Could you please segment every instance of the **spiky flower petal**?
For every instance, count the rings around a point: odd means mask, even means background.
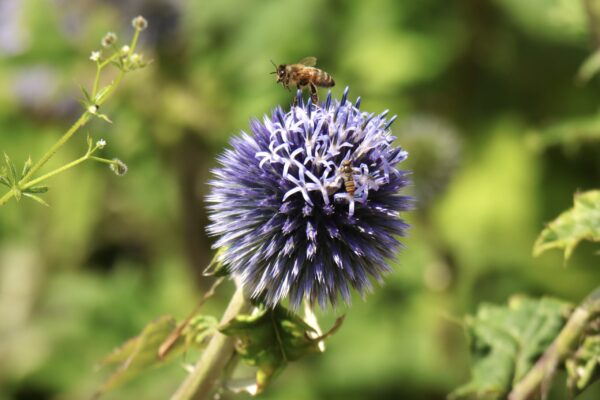
[[[208,197],[211,223],[208,229],[210,234],[219,237],[214,248],[226,247],[221,256],[231,273],[240,279],[249,295],[272,307],[288,297],[293,308],[298,308],[304,298],[323,307],[336,304],[339,295],[349,304],[351,287],[364,294],[372,288],[371,278],[381,282],[384,273],[390,270],[386,260],[393,257],[401,245],[396,236],[403,236],[407,227],[399,213],[410,208],[411,199],[398,193],[408,182],[407,173],[396,166],[408,156],[400,147],[393,146],[394,138],[389,129],[395,118],[386,119],[387,111],[377,115],[359,111],[360,98],[353,104],[347,101],[347,88],[340,101],[333,101],[330,94],[322,105],[305,104],[298,91],[298,104],[287,113],[277,107],[270,117],[265,116],[261,124],[257,119],[251,122],[252,134],[244,133],[232,139],[232,146],[219,157],[221,167],[215,170],[211,193]],[[350,161],[352,173],[343,174],[343,161]]]

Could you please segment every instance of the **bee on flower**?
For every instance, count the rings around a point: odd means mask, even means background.
[[[232,147],[219,157],[221,166],[215,170],[211,193],[208,197],[211,223],[208,229],[210,234],[219,237],[214,247],[223,249],[222,260],[232,275],[239,279],[248,295],[271,308],[288,298],[291,307],[298,310],[303,300],[322,306],[336,305],[339,297],[349,304],[353,288],[363,295],[372,289],[372,280],[381,281],[390,268],[386,260],[394,257],[400,247],[399,236],[403,236],[408,226],[399,214],[412,208],[412,199],[399,192],[409,184],[408,173],[398,168],[408,153],[396,145],[389,129],[395,118],[386,119],[387,112],[374,114],[360,111],[360,99],[353,104],[347,100],[348,88],[340,101],[333,100],[330,93],[325,101],[317,106],[309,102],[305,105],[299,90],[296,103],[287,113],[276,107],[271,116],[251,122],[251,133],[243,133],[231,140]]]

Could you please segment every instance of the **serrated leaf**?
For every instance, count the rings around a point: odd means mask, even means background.
[[[533,252],[534,256],[538,256],[548,249],[564,249],[564,259],[568,260],[578,243],[583,240],[595,241],[596,242],[600,241],[600,191],[596,190],[574,195],[574,207],[562,213],[541,232],[534,245]]]
[[[218,319],[212,316],[204,315],[198,315],[191,319],[188,325],[183,330],[182,334],[185,339],[187,346],[192,345],[201,348],[205,345],[208,339],[216,332],[218,325]]]
[[[571,389],[573,393],[580,393],[600,377],[600,335],[594,335],[585,337],[579,347],[565,363],[568,376],[568,385]]]
[[[18,177],[15,165],[14,164],[11,160],[8,154],[4,153],[5,158],[5,162],[7,166],[9,174],[7,177],[8,177],[10,184],[11,187],[18,183]]]
[[[127,341],[101,361],[100,366],[114,365],[115,369],[113,373],[96,393],[97,397],[134,378],[147,370],[161,366],[187,350],[190,345],[201,346],[207,337],[216,331],[217,321],[213,317],[197,316],[186,328],[183,335],[179,336],[173,344],[167,357],[161,360],[158,355],[158,350],[161,345],[177,326],[175,319],[170,316],[162,316],[146,326],[139,335]]]
[[[260,309],[252,315],[240,315],[218,329],[223,333],[236,338],[236,351],[247,364],[257,367],[255,393],[261,393],[278,373],[284,369],[288,362],[296,360],[306,355],[314,353],[320,353],[319,344],[323,339],[339,327],[343,318],[338,320],[333,330],[323,336],[318,337],[310,336],[317,333],[314,329],[295,314],[281,306],[278,306],[274,309]]]
[[[504,399],[514,383],[519,381],[530,369],[556,337],[565,323],[571,307],[566,303],[552,298],[532,299],[514,296],[506,307],[487,304],[480,305],[476,315],[466,318],[466,328],[470,343],[471,361],[471,381],[455,390],[448,398],[452,399]]]
[[[31,199],[44,206],[49,207],[50,207],[50,205],[40,197],[30,193],[24,192],[23,191],[22,195]]]
[[[48,192],[49,188],[46,186],[37,186],[33,187],[30,187],[24,190],[23,191],[24,195],[25,193],[42,194]]]
[[[32,161],[31,157],[28,157],[28,159],[25,163],[23,168],[21,176],[24,177],[30,170],[32,166]]]

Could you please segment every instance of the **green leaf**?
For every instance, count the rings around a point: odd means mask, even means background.
[[[80,88],[84,96],[85,101],[89,104],[92,103],[91,97],[86,89],[83,85],[80,85]]]
[[[223,256],[227,248],[228,247],[224,246],[218,249],[215,255],[208,266],[207,266],[203,272],[203,276],[211,276],[220,277],[230,275],[222,259],[222,255]]]
[[[320,353],[319,343],[339,327],[343,318],[338,319],[334,327],[323,336],[319,336],[315,329],[306,323],[302,318],[281,306],[278,306],[274,309],[259,308],[253,315],[240,315],[219,328],[222,333],[236,338],[236,351],[247,364],[257,367],[255,393],[261,393],[279,372],[283,370],[288,362],[296,360],[306,355],[314,353]]]
[[[50,207],[50,205],[40,197],[30,193],[24,192],[23,191],[23,196],[27,197],[46,207]]]
[[[184,329],[182,333],[183,337],[185,338],[186,346],[194,345],[195,347],[202,348],[210,337],[217,331],[218,321],[216,317],[205,315],[198,315],[191,319],[188,325]]]
[[[46,186],[37,186],[33,187],[30,187],[24,190],[23,191],[24,195],[25,193],[42,194],[48,192],[49,188]]]
[[[5,162],[8,168],[9,172],[8,178],[10,182],[11,186],[11,187],[18,183],[18,177],[15,165],[14,164],[11,160],[8,154],[4,153],[5,158]]]
[[[597,50],[588,57],[581,66],[578,72],[576,77],[577,81],[581,84],[585,84],[597,74],[600,70],[600,50]]]
[[[520,297],[512,297],[507,307],[483,304],[479,308],[477,314],[466,318],[466,328],[470,343],[472,380],[455,390],[448,398],[453,399],[504,399],[514,383],[518,382],[531,368],[539,357],[553,341],[563,327],[571,307],[566,303],[552,298],[543,298],[539,300]]]
[[[568,260],[578,243],[583,240],[596,241],[600,241],[600,191],[596,190],[582,193],[574,195],[574,207],[562,213],[541,232],[534,245],[533,252],[534,256],[538,256],[547,250],[556,248],[564,250],[564,259]]]
[[[568,376],[568,385],[573,393],[580,393],[597,379],[600,377],[600,333],[593,336],[587,336],[583,341],[579,347],[565,363]]]
[[[30,170],[32,166],[32,160],[30,156],[26,162],[25,163],[22,172],[21,177],[24,177]]]
[[[588,142],[596,142],[600,140],[600,113],[596,113],[592,115],[567,119],[562,119],[561,122],[539,131],[534,131],[528,134],[527,138],[527,142],[529,146],[538,151],[542,151],[549,147],[560,145],[568,151],[572,152],[578,149],[582,145]]]
[[[110,90],[112,87],[112,85],[108,85],[99,90],[95,98],[95,102],[97,103],[101,103],[103,99]]]
[[[158,352],[159,348],[177,327],[175,319],[170,316],[162,316],[146,326],[139,335],[129,340],[110,354],[101,362],[99,366],[114,365],[115,369],[113,373],[96,393],[96,397],[116,387],[150,369],[163,365],[188,349],[190,345],[202,346],[206,338],[216,331],[217,321],[213,317],[198,316],[193,319],[181,335],[176,338],[169,352],[163,360],[159,359]]]
[[[7,176],[8,172],[6,167],[2,167],[1,169],[0,167],[0,183],[10,188],[11,188],[11,185],[10,181]]]
[[[95,114],[97,117],[111,124],[112,124],[112,121],[104,114],[100,114],[99,113]]]

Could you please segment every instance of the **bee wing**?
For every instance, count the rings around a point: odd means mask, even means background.
[[[302,59],[297,63],[307,66],[312,67],[314,67],[315,66],[317,62],[317,58],[315,57],[306,57]]]

